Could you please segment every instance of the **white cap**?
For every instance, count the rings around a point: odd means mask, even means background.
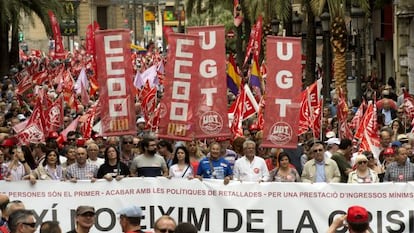
[[[335,132],[331,131],[330,131],[326,133],[326,138],[330,139],[331,138],[335,138],[336,136]]]
[[[17,117],[20,121],[22,121],[26,120],[26,117],[22,114],[18,114]]]
[[[340,140],[337,138],[329,138],[326,142],[327,145],[332,145],[333,144],[340,145]]]
[[[141,117],[137,119],[136,124],[143,123],[145,123],[145,119],[142,117]]]

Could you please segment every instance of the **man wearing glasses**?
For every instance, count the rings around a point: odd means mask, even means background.
[[[76,210],[76,219],[75,217],[76,224],[76,228],[66,233],[88,233],[92,227],[95,223],[95,211],[94,207],[90,206],[79,206]]]
[[[167,215],[164,215],[159,218],[158,218],[154,224],[154,232],[157,233],[175,233],[176,224],[175,220],[171,217]]]
[[[341,176],[339,169],[335,161],[324,156],[325,148],[323,142],[319,141],[315,141],[311,146],[310,152],[313,158],[305,163],[302,173],[302,182],[310,183],[323,182],[332,183],[336,183],[340,182]]]
[[[10,232],[11,233],[33,233],[35,232],[37,227],[33,212],[30,210],[19,209],[21,210],[17,210],[10,215],[9,218],[8,225]]]

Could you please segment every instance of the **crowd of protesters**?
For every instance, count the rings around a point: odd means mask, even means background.
[[[33,184],[38,180],[58,180],[75,182],[80,179],[105,179],[109,181],[138,176],[162,176],[174,178],[206,178],[223,179],[226,184],[231,180],[243,180],[263,182],[332,182],[365,183],[389,181],[410,181],[414,179],[413,156],[412,146],[414,137],[411,133],[411,118],[405,107],[403,91],[408,90],[403,82],[397,87],[392,78],[388,78],[388,83],[383,85],[369,81],[363,84],[364,100],[376,100],[378,132],[380,139],[380,154],[376,155],[367,151],[361,152],[358,147],[358,142],[347,139],[340,139],[339,125],[336,115],[337,111],[338,97],[334,92],[323,110],[322,121],[322,138],[315,139],[311,132],[300,135],[298,147],[293,149],[273,148],[265,148],[261,146],[263,130],[258,129],[254,119],[248,119],[243,122],[244,136],[235,138],[214,138],[195,140],[189,142],[166,140],[157,138],[156,133],[146,129],[146,122],[142,115],[138,101],[136,105],[136,119],[137,134],[131,135],[104,137],[97,132],[93,132],[90,138],[85,138],[79,129],[68,132],[63,142],[57,140],[61,131],[67,128],[76,117],[85,114],[92,105],[95,98],[91,98],[91,105],[78,105],[76,110],[66,105],[61,129],[48,134],[45,142],[19,146],[15,136],[14,127],[31,116],[31,106],[26,97],[16,94],[17,75],[2,78],[0,97],[0,180],[12,181],[27,180]],[[361,103],[352,100],[353,106],[349,107],[349,122],[351,122]],[[53,99],[57,97],[56,85],[39,87],[48,89],[48,96]],[[147,56],[140,65],[148,66],[157,60]],[[79,65],[74,55],[68,66]],[[72,69],[75,78],[79,69]],[[261,172],[253,174],[252,169],[257,169]]]

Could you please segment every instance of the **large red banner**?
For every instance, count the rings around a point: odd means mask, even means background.
[[[121,29],[119,30],[111,30],[95,31],[96,56],[97,62],[100,66],[98,70],[100,96],[102,128],[102,136],[130,135],[136,134],[134,99],[132,88],[133,86],[132,79],[133,75],[132,70],[132,64],[130,61],[131,54],[129,45],[131,44],[129,31]]]
[[[228,137],[230,137],[231,133],[228,123],[227,98],[226,60],[225,51],[225,30],[224,26],[207,26],[205,27],[190,27],[186,29],[189,34],[198,35],[201,37],[199,65],[196,71],[199,75],[199,81],[195,82],[198,97],[195,103],[196,122],[194,130],[195,138]]]
[[[266,59],[268,65],[267,82],[265,102],[266,104],[264,116],[264,135],[262,144],[264,147],[297,148],[297,137],[300,106],[301,81],[302,77],[301,70],[301,38],[295,38],[268,36],[267,38]]]
[[[183,140],[192,140],[196,138],[227,137],[231,135],[228,125],[225,62],[224,31],[224,27],[220,26],[209,27],[188,28],[189,34],[170,34],[168,38],[169,49],[168,60],[166,67],[166,88],[161,104],[159,132],[159,138],[165,138]]]
[[[165,70],[166,76],[165,88],[163,97],[160,104],[160,119],[158,137],[163,138],[182,140],[192,140],[194,133],[195,118],[194,105],[198,97],[196,95],[196,84],[199,80],[198,68],[200,64],[199,60],[200,52],[200,37],[195,35],[190,35],[179,33],[170,33],[168,37],[169,48]]]

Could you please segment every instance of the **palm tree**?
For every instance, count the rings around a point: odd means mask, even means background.
[[[346,59],[345,54],[347,46],[347,31],[345,21],[345,12],[347,4],[347,0],[311,0],[312,8],[316,16],[320,16],[325,8],[325,4],[327,4],[331,18],[331,44],[334,57],[333,61],[334,65],[335,85],[337,94],[340,88],[341,88],[346,97],[347,95],[347,86],[346,63]],[[369,10],[369,0],[358,0],[352,2],[364,9],[368,14]]]
[[[8,74],[10,67],[18,64],[19,60],[18,54],[19,52],[18,33],[21,20],[21,13],[27,17],[33,17],[33,13],[39,17],[45,28],[48,35],[52,35],[48,14],[48,10],[54,11],[57,16],[61,15],[61,4],[59,0],[51,0],[47,1],[41,0],[10,0],[6,1],[0,1],[0,56],[4,59],[0,64],[0,75],[3,76]],[[11,28],[11,46],[9,49],[9,38],[8,34]]]

